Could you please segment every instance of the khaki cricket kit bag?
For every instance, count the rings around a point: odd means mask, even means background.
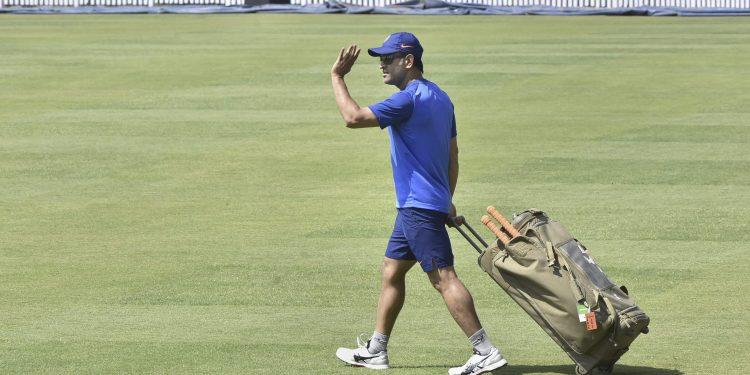
[[[508,222],[494,207],[490,206],[482,221],[498,239],[488,245],[470,225],[461,217],[458,223],[454,220],[452,224],[480,254],[479,265],[576,363],[576,374],[590,374],[596,370],[607,373],[612,372],[614,364],[628,349],[639,334],[648,332],[649,317],[631,299],[626,288],[611,281],[586,250],[562,225],[548,217],[544,212],[533,209],[514,215],[512,222]],[[483,245],[483,249],[462,229],[461,224]],[[496,225],[493,218],[501,225]]]

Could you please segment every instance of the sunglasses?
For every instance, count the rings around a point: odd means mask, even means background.
[[[396,58],[400,58],[404,56],[398,53],[393,53],[395,54],[392,54],[380,56],[380,62],[384,65],[390,65]]]

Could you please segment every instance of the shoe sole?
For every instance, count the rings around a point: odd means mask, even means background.
[[[485,373],[490,372],[503,367],[507,365],[507,360],[503,359],[500,361],[487,368],[482,369],[482,371],[475,374],[477,375]]]
[[[480,372],[472,373],[473,375],[477,375],[487,373],[496,370],[505,366],[509,363],[503,358],[502,360],[488,367],[481,369]],[[449,370],[449,375],[451,374]]]

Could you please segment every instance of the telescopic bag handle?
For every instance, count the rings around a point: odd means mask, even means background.
[[[456,229],[475,249],[480,255],[483,251],[471,237],[461,228],[461,224],[465,225],[466,227],[479,242],[486,248],[489,246],[482,238],[468,223],[463,216],[459,216],[455,217],[452,217],[448,219],[452,227]]]

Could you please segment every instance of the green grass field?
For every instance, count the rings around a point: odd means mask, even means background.
[[[328,71],[340,48],[354,41],[365,47],[378,46],[391,31],[411,30],[424,42],[426,75],[450,93],[457,109],[461,173],[454,203],[477,227],[484,207],[492,203],[508,214],[532,207],[546,210],[579,237],[613,280],[623,284],[652,318],[651,333],[638,339],[616,368],[616,374],[744,374],[750,366],[747,283],[750,258],[750,79],[748,75],[750,22],[745,18],[266,15],[106,15],[33,16],[1,15],[0,24],[0,374],[156,373],[161,374],[365,374],[369,371],[344,366],[333,356],[337,347],[352,345],[357,334],[372,331],[382,255],[395,213],[386,132],[345,129],[332,97]],[[574,364],[476,265],[476,253],[454,232],[457,271],[472,292],[483,323],[511,364],[497,374],[571,374]],[[391,374],[442,374],[465,361],[472,350],[423,274],[416,269],[408,279],[409,298],[391,339]],[[363,55],[347,80],[354,97],[363,105],[384,99],[395,89],[382,84],[375,59]]]

